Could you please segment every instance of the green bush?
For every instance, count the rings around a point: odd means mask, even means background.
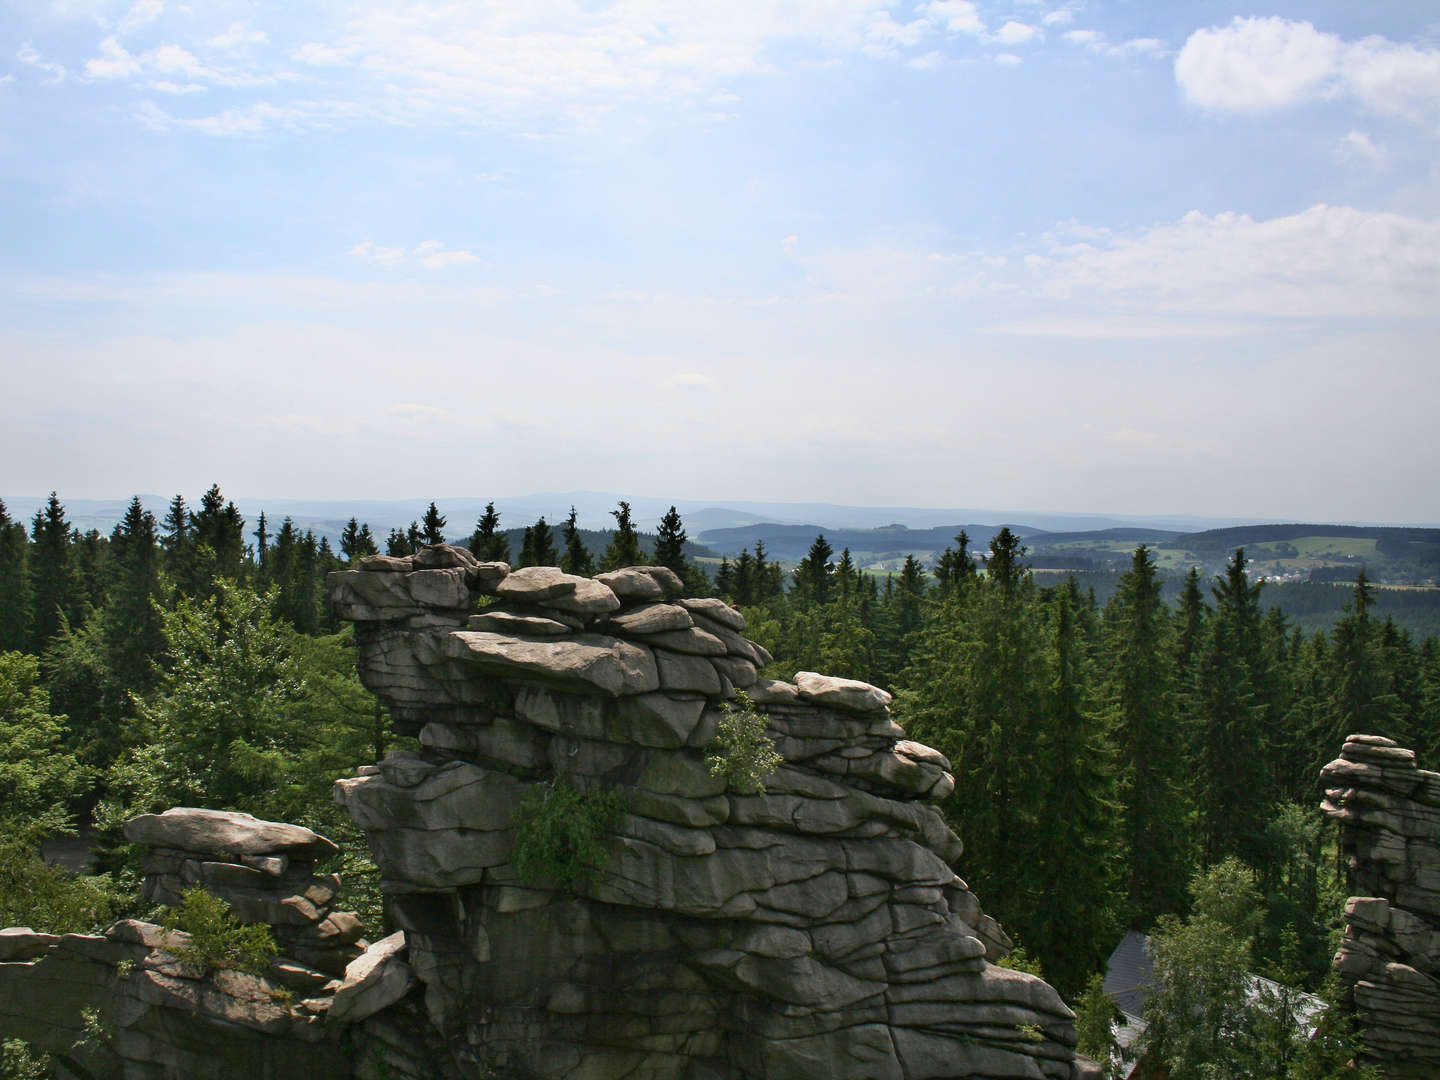
[[[707,750],[706,759],[712,775],[724,779],[729,789],[741,794],[759,794],[765,791],[764,779],[785,762],[766,731],[765,718],[758,713],[747,694],[738,690],[735,695],[736,703],[724,702],[723,716],[718,725],[715,737]]]
[[[5,1039],[0,1050],[0,1080],[43,1080],[51,1075],[50,1059],[48,1054],[36,1051],[27,1043],[19,1039]]]
[[[163,925],[167,932],[182,931],[190,935],[189,943],[169,949],[187,973],[197,978],[215,970],[226,969],[258,974],[266,970],[278,951],[268,926],[261,924],[240,924],[232,914],[228,903],[202,888],[195,888],[182,893],[182,907],[168,911]]]
[[[121,901],[108,878],[79,876],[44,862],[33,846],[11,835],[0,841],[0,926],[28,926],[38,931],[53,933],[81,933],[99,930],[109,923]],[[0,836],[4,836],[9,824],[0,819]]]
[[[624,813],[624,803],[612,792],[583,793],[559,780],[534,787],[517,807],[512,819],[515,835],[512,859],[521,877],[534,884],[552,880],[563,888],[569,888],[586,880],[603,866],[606,856],[603,838],[614,831]]]

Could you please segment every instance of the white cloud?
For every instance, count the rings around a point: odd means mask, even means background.
[[[1039,30],[1033,26],[1010,19],[993,34],[993,40],[1005,45],[1011,46],[1030,42],[1039,35]]]
[[[156,20],[163,11],[164,5],[163,0],[136,0],[117,24],[117,32],[122,35],[131,33],[148,25]]]
[[[1069,4],[1063,7],[1046,13],[1041,20],[1043,25],[1053,27],[1067,25],[1073,21],[1077,5]]]
[[[64,81],[67,73],[65,67],[60,63],[47,60],[29,43],[25,43],[16,51],[16,58],[22,62],[30,65],[44,72],[49,77],[44,81],[49,84],[57,84]]]
[[[244,22],[233,22],[224,32],[209,39],[207,43],[210,47],[233,53],[244,52],[252,46],[268,43],[268,35],[263,31],[250,29]]]
[[[1125,308],[1162,312],[1210,312],[1297,317],[1354,316],[1434,316],[1434,297],[1440,294],[1440,221],[1340,206],[1318,205],[1297,214],[1265,220],[1231,212],[1211,216],[1194,211],[1178,221],[1128,233],[1090,230],[1074,244],[1061,228],[1058,243],[1035,266],[1035,280],[1043,295],[1064,299],[1099,295],[1120,301]]]
[[[1158,56],[1165,52],[1166,44],[1163,40],[1149,37],[1130,39],[1120,44],[1114,44],[1108,41],[1103,32],[1091,29],[1079,29],[1065,32],[1063,36],[1067,41],[1097,54],[1114,57],[1137,56]]]
[[[351,62],[350,57],[342,50],[316,42],[307,42],[291,52],[292,57],[301,62],[315,66],[348,66]]]
[[[917,6],[916,12],[951,33],[984,34],[985,26],[978,13],[976,4],[967,0],[932,0]]]
[[[799,239],[798,235],[792,234],[783,238],[781,242],[781,247],[784,253],[788,256],[794,256],[798,249],[799,243]]]
[[[1348,43],[1337,35],[1317,30],[1311,23],[1275,17],[1237,17],[1227,26],[1198,30],[1191,35],[1175,60],[1175,77],[1187,100],[1198,106],[1225,111],[1267,111],[1343,97],[1353,98],[1369,111],[1423,123],[1440,119],[1440,50],[1397,44],[1377,35]]]
[[[467,250],[444,251],[444,245],[438,241],[424,241],[413,250],[412,254],[426,269],[443,269],[477,262],[479,257]]]
[[[350,255],[380,266],[397,267],[413,262],[427,269],[436,270],[470,264],[478,261],[478,257],[472,252],[463,249],[447,250],[442,242],[433,240],[423,241],[410,250],[400,247],[385,247],[377,245],[372,241],[367,240],[357,244],[348,251]]]
[[[95,79],[126,78],[137,74],[141,71],[141,64],[112,36],[104,39],[100,44],[100,56],[86,61],[85,72],[87,77]]]
[[[158,80],[146,83],[148,88],[158,92],[170,94],[189,94],[206,92],[209,88],[203,84],[195,83],[179,83],[163,80]]]
[[[1389,167],[1390,155],[1384,148],[1378,145],[1366,134],[1357,130],[1352,130],[1340,139],[1336,151],[1337,157],[1342,161],[1353,164],[1359,164],[1378,171],[1383,171]]]
[[[1012,53],[999,53],[994,58],[994,62],[1001,65],[1011,66],[1021,64],[1023,61],[1021,57]]]
[[[15,75],[7,73],[8,74],[0,75],[0,85],[12,83],[15,81]]]
[[[944,54],[938,51],[933,50],[923,55],[907,60],[906,66],[916,70],[930,70],[944,65],[946,61]]]

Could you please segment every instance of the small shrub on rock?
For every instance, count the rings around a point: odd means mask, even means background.
[[[624,812],[624,804],[614,792],[581,792],[559,780],[534,787],[516,809],[512,821],[516,833],[512,859],[521,877],[532,883],[554,882],[567,889],[586,880],[604,865],[606,854],[603,839],[616,829]]]
[[[278,950],[268,926],[261,924],[242,924],[231,914],[229,903],[201,888],[194,888],[183,893],[181,907],[168,911],[163,924],[166,932],[183,931],[189,935],[189,942],[170,949],[185,971],[193,977],[199,978],[214,970],[234,970],[258,975],[268,968]]]
[[[729,789],[741,794],[759,794],[765,791],[764,779],[785,762],[767,733],[765,719],[757,712],[747,693],[736,691],[736,703],[726,702],[723,706],[723,718],[718,722],[716,736],[707,751],[706,758],[712,775],[724,779]]]

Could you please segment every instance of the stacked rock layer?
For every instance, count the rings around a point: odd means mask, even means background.
[[[175,808],[160,814],[144,814],[125,823],[125,838],[148,848],[142,862],[144,898],[155,902],[178,907],[185,892],[198,887],[226,901],[238,922],[268,924],[282,955],[293,962],[286,969],[297,990],[318,990],[364,952],[363,927],[354,913],[334,909],[341,883],[337,874],[315,874],[316,860],[339,851],[335,843],[299,825],[259,820],[241,813],[191,808]]]
[[[994,965],[1010,944],[956,871],[962,845],[932,803],[954,790],[946,759],[910,740],[888,715],[889,695],[865,684],[803,672],[787,683],[757,677],[769,655],[743,636],[744,617],[718,600],[683,598],[679,578],[663,568],[633,567],[590,578],[475,561],[465,550],[441,546],[407,559],[375,557],[330,578],[334,610],[355,622],[362,680],[388,703],[400,729],[419,736],[421,753],[396,753],[337,785],[336,796],[366,832],[433,1023],[459,1075],[637,1080],[1022,1078],[1077,1077],[1073,1015],[1043,980]],[[605,841],[603,865],[569,884],[520,876],[512,860],[517,818],[537,812],[535,799],[558,786],[616,793],[627,811]],[[747,691],[784,760],[757,795],[732,792],[708,769],[705,754],[737,689]]]
[[[1432,1078],[1440,1075],[1440,773],[1418,769],[1414,752],[1378,736],[1350,735],[1339,757],[1323,769],[1324,811],[1340,824],[1339,846],[1349,872],[1352,895],[1347,903],[1345,936],[1335,964],[1360,1023],[1368,1060],[1390,1078]]]

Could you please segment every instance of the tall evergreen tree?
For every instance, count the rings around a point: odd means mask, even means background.
[[[1212,589],[1216,605],[1197,664],[1196,703],[1198,707],[1195,760],[1199,834],[1207,866],[1233,855],[1254,866],[1263,858],[1263,843],[1253,823],[1265,820],[1273,795],[1266,767],[1267,755],[1264,693],[1266,674],[1260,637],[1261,625],[1259,598],[1262,582],[1249,582],[1243,549],[1237,549],[1224,575]]]
[[[164,552],[163,569],[169,584],[176,595],[184,592],[191,588],[195,578],[194,559],[194,542],[190,528],[191,516],[183,495],[177,493],[169,502],[166,514],[161,523],[162,529],[161,545]]]
[[[227,502],[216,484],[212,484],[201,500],[200,510],[191,515],[190,530],[200,562],[198,570],[202,576],[192,584],[197,591],[208,592],[213,578],[220,577],[229,580],[239,580],[244,549],[243,529],[244,519],[233,502]]]
[[[377,553],[376,544],[368,523],[362,525],[353,516],[348,522],[340,537],[341,553],[346,562],[353,562]]]
[[[432,500],[428,506],[421,524],[423,543],[429,545],[437,545],[445,543],[444,529],[447,522],[445,517],[439,513],[436,503]]]
[[[499,530],[500,515],[495,511],[495,505],[492,501],[487,503],[484,513],[478,520],[469,543],[470,550],[480,561],[491,561],[508,562],[510,558],[509,541],[505,534]]]
[[[576,508],[572,505],[569,515],[562,528],[562,534],[565,546],[565,551],[561,564],[562,569],[567,573],[591,577],[595,571],[594,560],[585,544],[578,527]]]
[[[520,566],[558,566],[560,559],[555,545],[553,531],[542,514],[534,525],[526,527],[520,562]]]
[[[974,580],[976,572],[974,562],[969,553],[969,539],[967,531],[961,530],[955,537],[957,549],[946,547],[936,562],[935,573],[938,588],[942,596],[963,590],[968,583]]]
[[[402,558],[414,553],[414,549],[412,548],[405,532],[397,528],[392,528],[387,538],[386,545],[386,554],[392,557]]]
[[[32,605],[29,586],[27,537],[23,524],[13,521],[2,499],[0,499],[0,653],[11,651],[23,651],[31,644],[30,623]]]
[[[145,694],[153,682],[153,661],[162,654],[165,644],[162,621],[156,606],[162,597],[159,569],[158,524],[153,514],[145,510],[137,496],[132,499],[123,518],[112,533],[111,547],[116,573],[109,600],[102,614],[102,623],[111,675],[121,690]],[[128,712],[128,705],[116,702],[116,711]]]
[[[1024,942],[1040,957],[1048,980],[1073,1001],[1091,975],[1101,970],[1123,919],[1123,901],[1115,889],[1126,858],[1118,805],[1116,754],[1104,716],[1092,703],[1087,649],[1078,612],[1084,603],[1073,577],[1056,589],[1051,613],[1049,705],[1037,747],[1045,792],[1038,804],[1036,839],[1043,849],[1036,852],[1036,897],[1066,897],[1065,903],[1040,903],[1025,917]]]
[[[31,652],[41,653],[48,642],[72,616],[74,601],[70,560],[70,526],[56,492],[52,491],[44,508],[36,512],[31,527],[32,548],[29,559],[30,587],[33,603]]]
[[[683,578],[686,576],[686,561],[684,555],[684,547],[687,537],[681,518],[673,504],[660,521],[654,551],[654,561],[658,565],[667,567]]]
[[[1125,884],[1130,917],[1140,928],[1150,925],[1158,915],[1182,909],[1189,875],[1187,801],[1185,794],[1185,747],[1177,729],[1172,697],[1172,660],[1166,640],[1166,624],[1161,585],[1150,551],[1142,544],[1134,552],[1130,569],[1123,576],[1104,613],[1106,676],[1104,691],[1108,720],[1120,750],[1124,838],[1129,851],[1128,878]]]
[[[259,516],[257,526],[253,534],[256,539],[255,555],[256,563],[260,570],[263,579],[266,569],[266,559],[268,546],[271,536],[268,527],[266,513],[262,510]]]
[[[631,517],[631,507],[627,501],[620,500],[616,510],[609,511],[616,520],[616,527],[601,559],[601,569],[608,571],[631,565],[642,565],[645,561]]]
[[[1350,733],[1392,734],[1391,720],[1396,702],[1390,691],[1376,623],[1370,612],[1374,604],[1373,590],[1362,568],[1357,576],[1351,600],[1333,630],[1334,645],[1332,656],[1335,676],[1330,708],[1331,717],[1329,746],[1338,746]]]
[[[800,605],[822,606],[829,601],[833,574],[836,568],[832,561],[833,549],[821,532],[816,537],[806,555],[795,568],[793,575],[796,602]]]

